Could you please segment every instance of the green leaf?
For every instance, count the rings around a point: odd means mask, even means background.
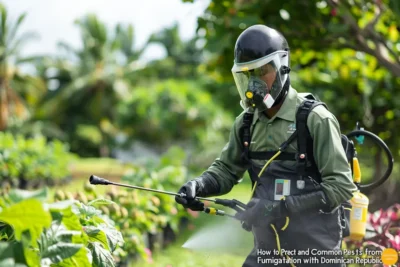
[[[26,266],[25,264],[30,265],[28,264],[27,263],[26,257],[24,254],[24,248],[22,242],[13,241],[11,242],[6,242],[8,243],[1,242],[2,246],[2,248],[0,254],[0,259],[3,259],[11,256],[11,258],[22,266]],[[7,244],[9,248],[6,248],[3,244]],[[31,259],[30,262],[33,262],[37,259]],[[0,260],[0,267],[2,263]],[[10,248],[13,251],[9,251]]]
[[[109,225],[101,224],[103,225],[99,225],[99,227],[106,235],[108,242],[109,246],[111,249],[111,251],[114,251],[119,243],[120,247],[121,246],[124,244],[124,240],[122,235],[120,231],[119,231],[113,227],[107,226]]]
[[[106,250],[102,245],[101,243],[96,242],[88,244],[90,249],[91,249],[93,258],[93,266],[96,267],[115,267],[115,265],[113,257],[110,251]]]
[[[101,211],[96,209],[96,208],[92,206],[88,206],[82,203],[79,203],[78,209],[79,213],[85,216],[90,218],[94,216],[100,215],[101,213]]]
[[[102,199],[96,199],[91,201],[86,205],[91,206],[95,206],[93,207],[100,205],[105,205],[116,204],[116,203],[108,199],[100,198]]]
[[[63,242],[78,243],[84,243],[78,241],[83,241],[82,238],[83,232],[79,231],[67,230],[62,229],[64,230],[58,230],[56,234],[57,241],[58,240]]]
[[[9,192],[9,198],[11,202],[12,203],[16,203],[29,199],[35,199],[43,201],[46,201],[48,197],[48,191],[47,187],[44,188],[39,190],[33,191],[22,190],[18,189],[14,189]]]
[[[14,233],[14,231],[10,225],[6,224],[5,224],[0,227],[0,240],[4,240],[8,241],[12,240],[12,237]]]
[[[106,235],[103,231],[96,227],[92,226],[88,226],[84,228],[87,235],[88,235],[90,243],[91,242],[98,242],[102,244],[103,246],[109,250],[110,248]]]
[[[29,230],[31,238],[31,242],[32,246],[37,247],[37,240],[42,232],[44,228],[50,227],[51,223],[51,217],[49,213],[44,210],[42,204],[39,200],[33,199],[28,199],[13,205],[3,210],[0,214],[0,221],[6,222],[13,227],[15,234],[16,240],[21,240],[23,231]]]
[[[70,206],[66,208],[61,210],[55,209],[51,209],[51,212],[54,220],[56,220],[62,222],[65,227],[69,230],[73,230],[82,231],[82,226],[79,220],[79,216],[75,214],[72,209],[72,206]]]
[[[38,246],[38,241],[40,241],[33,238],[31,233],[30,230],[25,230],[22,232],[21,241],[22,241],[20,246],[17,244],[21,242],[16,243],[16,248],[14,251],[15,254],[18,253],[21,253],[15,258],[20,259],[24,258],[28,266],[38,266],[40,262],[40,256],[37,249],[34,248]],[[31,248],[33,247],[34,249]]]
[[[62,200],[64,201],[59,201],[52,203],[45,203],[44,205],[47,209],[52,210],[59,211],[57,210],[62,210],[66,209],[71,206],[77,202],[79,201],[75,200]]]
[[[11,244],[7,242],[0,242],[0,259],[14,258],[13,248]],[[2,266],[1,264],[0,266]]]
[[[45,252],[44,254],[43,252],[42,258],[48,258],[54,263],[58,263],[64,260],[65,259],[69,258],[76,254],[83,246],[82,244],[75,244],[60,242],[53,245],[49,246]]]
[[[88,255],[88,251],[90,255],[90,252],[84,247],[82,247],[78,252],[71,257],[63,260],[62,262],[53,264],[52,263],[51,267],[91,267],[92,265],[89,260]]]

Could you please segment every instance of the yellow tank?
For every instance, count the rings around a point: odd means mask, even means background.
[[[366,231],[367,217],[368,211],[369,199],[365,195],[358,191],[353,194],[353,198],[351,199],[352,209],[350,215],[350,239],[354,241],[360,241],[364,238]]]

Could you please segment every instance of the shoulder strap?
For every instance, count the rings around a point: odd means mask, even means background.
[[[241,134],[240,132],[242,143],[244,147],[242,155],[242,160],[248,161],[250,159],[248,158],[249,152],[249,148],[251,140],[251,135],[250,130],[253,119],[253,117],[254,113],[246,112],[243,117],[243,123],[241,129]]]
[[[301,178],[306,177],[307,161],[309,160],[315,165],[313,154],[313,145],[310,133],[307,126],[307,120],[308,116],[312,109],[320,105],[327,107],[325,103],[312,99],[307,98],[306,100],[301,103],[297,111],[296,118],[296,130],[298,133],[297,144],[298,144],[297,167],[297,171]]]

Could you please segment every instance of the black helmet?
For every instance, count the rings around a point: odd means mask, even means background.
[[[245,109],[250,106],[258,109],[262,111],[279,103],[289,88],[289,60],[290,56],[288,43],[282,34],[274,29],[263,25],[254,25],[242,32],[236,41],[234,55],[234,64],[232,70],[236,85],[240,95],[242,105]]]

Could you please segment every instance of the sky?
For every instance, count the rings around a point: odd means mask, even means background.
[[[198,0],[193,3],[185,3],[181,0],[72,0],[0,0],[6,6],[10,18],[14,21],[21,13],[26,12],[27,16],[20,29],[20,33],[28,31],[36,32],[39,36],[39,38],[28,43],[24,47],[22,51],[22,55],[53,54],[57,54],[57,41],[64,41],[70,44],[74,47],[80,47],[80,41],[79,31],[74,21],[88,13],[93,12],[109,27],[113,27],[118,23],[129,23],[134,26],[136,35],[136,47],[142,47],[150,35],[155,32],[178,22],[180,26],[180,34],[183,39],[188,39],[194,35],[197,25],[197,17],[203,14],[204,10],[208,6],[209,0]],[[152,45],[147,48],[142,58],[144,60],[149,60],[165,56],[165,51],[158,45]]]

